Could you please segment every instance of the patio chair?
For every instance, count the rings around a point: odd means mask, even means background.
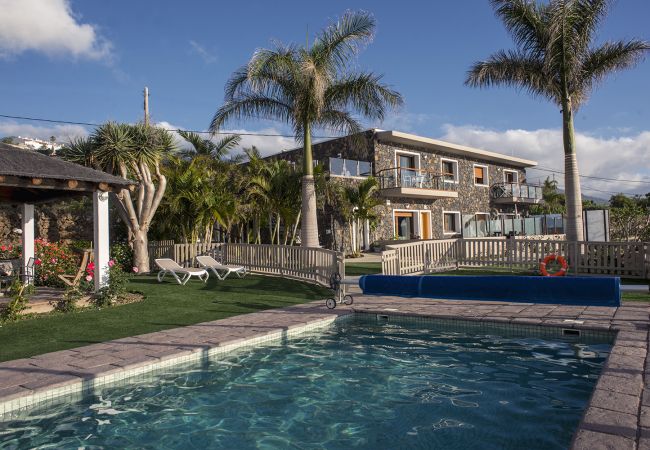
[[[248,270],[244,266],[226,265],[222,264],[211,256],[205,255],[196,257],[197,262],[203,267],[212,271],[219,280],[223,281],[232,273],[236,274],[239,278],[243,278],[248,274]]]
[[[80,265],[75,275],[58,275],[58,278],[62,280],[65,284],[71,287],[77,287],[86,271],[87,266],[93,259],[93,254],[92,250],[84,250],[82,256]]]
[[[35,273],[35,268],[34,270],[35,262],[35,257],[30,257],[25,267],[20,267],[20,273],[19,277],[22,283],[34,283]]]
[[[168,258],[155,259],[156,265],[161,269],[157,276],[158,282],[162,282],[163,278],[168,274],[172,275],[177,282],[182,285],[185,285],[191,277],[195,276],[205,283],[209,279],[209,274],[205,269],[199,268],[184,268],[175,261]]]

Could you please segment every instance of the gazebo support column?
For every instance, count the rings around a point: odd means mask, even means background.
[[[33,276],[34,274],[28,270],[28,265],[30,258],[34,258],[35,237],[34,224],[34,204],[23,204],[21,214],[22,212],[22,260],[23,274]],[[25,276],[24,281],[32,284],[34,281],[33,277]],[[33,264],[30,270],[33,271]]]
[[[109,239],[109,219],[108,192],[96,191],[93,194],[94,230],[94,239],[95,289],[98,290],[108,284],[108,264],[110,256]]]

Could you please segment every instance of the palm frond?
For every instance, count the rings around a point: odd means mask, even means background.
[[[641,61],[650,49],[650,42],[636,39],[626,41],[608,42],[595,49],[588,52],[582,65],[582,72],[580,78],[582,88],[586,91],[590,91],[593,87],[604,79],[608,74],[633,67]]]
[[[523,52],[538,56],[542,54],[546,48],[549,37],[548,25],[545,19],[548,13],[548,7],[526,0],[491,0],[492,5],[495,10],[495,14],[500,18],[511,35],[519,49]]]
[[[347,11],[336,24],[332,24],[320,33],[312,47],[308,51],[317,65],[332,71],[341,70],[346,70],[350,59],[366,44],[372,40],[376,23],[372,14],[364,11]]]
[[[475,63],[469,70],[465,84],[472,87],[509,86],[527,91],[534,96],[544,97],[557,103],[559,102],[559,92],[552,74],[546,74],[543,60],[530,57],[515,51],[499,51],[486,60]]]
[[[247,118],[270,119],[280,120],[286,123],[292,123],[293,115],[293,108],[289,105],[273,98],[261,95],[245,93],[226,103],[218,109],[213,118],[210,125],[209,130],[213,132],[217,131],[226,123],[231,120],[239,120]]]
[[[331,108],[339,109],[346,108],[350,106],[359,111],[368,118],[382,120],[384,119],[387,108],[395,108],[400,107],[403,103],[403,99],[399,93],[381,82],[381,76],[371,73],[361,73],[359,74],[351,74],[343,77],[329,87],[325,95],[326,101]]]

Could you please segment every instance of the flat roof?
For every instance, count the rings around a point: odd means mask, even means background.
[[[443,151],[454,155],[479,157],[486,160],[503,163],[524,168],[527,167],[533,167],[537,165],[536,161],[510,156],[503,154],[456,144],[393,130],[384,131],[376,130],[376,137],[380,140],[399,143],[427,148],[433,150]]]

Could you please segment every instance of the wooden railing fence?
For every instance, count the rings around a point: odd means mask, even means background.
[[[404,244],[388,245],[382,255],[382,273],[405,275],[468,267],[500,267],[514,269],[537,269],[541,261],[550,253],[565,256],[569,265],[569,273],[578,274],[613,275],[631,278],[650,278],[650,244],[641,242],[570,242],[561,240],[513,239],[501,238],[490,238],[453,239],[421,241]]]
[[[293,246],[245,244],[241,243],[199,243],[177,244],[172,241],[158,241],[149,243],[149,253],[152,271],[155,269],[154,259],[164,257],[173,259],[184,267],[196,267],[195,257],[201,255],[208,254],[213,256],[224,264],[244,266],[252,272],[270,275],[274,275],[307,281],[326,286],[330,285],[331,277],[336,273],[344,277],[344,262],[342,253],[320,248],[312,248]]]

